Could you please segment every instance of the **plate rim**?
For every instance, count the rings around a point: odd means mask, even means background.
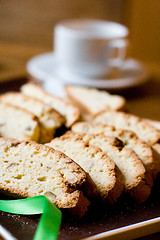
[[[122,227],[107,231],[90,236],[89,237],[81,238],[81,240],[95,240],[102,239],[115,240],[120,239],[120,238],[117,237],[121,234],[121,239],[127,239],[131,239],[131,235],[129,234],[135,234],[135,230],[136,232],[136,236],[134,235],[135,238],[137,238],[149,235],[155,233],[159,232],[160,226],[160,217],[155,217],[157,218],[154,218],[136,223],[132,224]]]

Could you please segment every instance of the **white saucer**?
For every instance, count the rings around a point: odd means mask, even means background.
[[[58,66],[54,53],[47,53],[45,54],[39,55],[31,59],[27,64],[27,69],[30,74],[34,77],[44,82],[44,86],[48,92],[53,93],[59,96],[59,95],[64,96],[63,85],[72,84],[80,85],[104,89],[112,89],[112,90],[129,88],[137,86],[142,84],[147,81],[149,76],[147,71],[144,65],[138,61],[134,59],[127,59],[124,63],[122,67],[116,72],[105,78],[101,79],[95,79],[77,75],[72,73],[61,71],[60,65]]]

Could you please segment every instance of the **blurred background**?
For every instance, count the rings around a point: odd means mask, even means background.
[[[129,28],[130,32],[130,36],[129,36],[131,43],[129,48],[128,55],[146,63],[153,70],[155,74],[160,76],[160,19],[159,15],[160,5],[160,1],[156,0],[152,1],[148,0],[78,0],[26,0],[17,1],[19,0],[0,0],[0,80],[7,80],[14,77],[26,76],[26,72],[25,67],[26,63],[31,57],[41,53],[53,51],[53,30],[54,26],[58,21],[71,18],[90,18],[110,20],[124,24]]]

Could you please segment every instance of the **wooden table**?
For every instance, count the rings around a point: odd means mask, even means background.
[[[20,86],[28,80],[29,76],[25,69],[25,65],[29,58],[33,56],[51,50],[49,49],[42,49],[23,46],[18,46],[18,49],[16,45],[5,44],[0,42],[0,47],[6,48],[13,53],[7,56],[5,49],[0,58],[0,93],[12,90],[18,90]],[[127,110],[134,114],[136,114],[142,117],[147,118],[158,120],[160,121],[160,76],[159,71],[156,70],[155,72],[148,82],[142,86],[118,92],[119,93],[126,97],[127,103],[127,107],[126,105]],[[140,239],[147,240],[153,240],[160,239],[160,233],[158,234],[153,234],[152,236],[148,236]],[[69,226],[71,230],[75,231],[75,225],[73,228]],[[66,227],[64,231],[65,235],[68,230]],[[14,54],[17,56],[14,60]],[[154,68],[157,69],[159,68]]]

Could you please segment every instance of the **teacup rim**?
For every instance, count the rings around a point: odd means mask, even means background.
[[[123,24],[108,20],[101,19],[85,18],[76,18],[72,19],[65,19],[60,21],[55,25],[54,30],[56,34],[56,31],[60,31],[64,34],[67,33],[71,34],[72,38],[74,35],[74,37],[91,38],[95,38],[110,39],[124,38],[127,37],[129,34],[129,29],[124,25]],[[105,33],[98,34],[98,31],[96,35],[95,32],[96,31],[91,32],[87,32],[87,31],[72,27],[69,27],[69,25],[74,24],[78,24],[100,24],[104,26],[102,27],[107,27],[107,24],[109,27],[109,25],[113,27],[117,27],[121,28],[119,34],[117,31],[115,36],[113,36],[114,34],[110,36],[108,35],[105,36]]]

